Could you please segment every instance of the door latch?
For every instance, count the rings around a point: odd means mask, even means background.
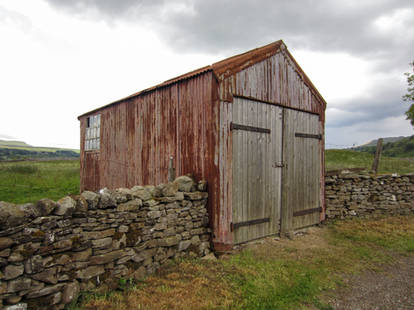
[[[272,164],[272,167],[275,168],[280,168],[285,167],[285,164],[281,162],[276,162]]]

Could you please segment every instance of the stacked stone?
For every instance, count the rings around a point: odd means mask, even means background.
[[[389,214],[392,215],[402,215],[409,214],[414,212],[414,174],[409,174],[400,176],[394,175],[386,175],[378,176],[347,174],[341,174],[325,178],[326,210],[327,218],[344,218],[357,216],[364,217]]]
[[[139,279],[153,272],[163,264],[173,259],[187,255],[204,256],[210,252],[210,231],[208,224],[206,182],[202,181],[195,183],[190,177],[182,176],[171,183],[154,186],[136,186],[130,189],[121,188],[113,191],[106,189],[96,192],[85,191],[79,196],[64,197],[56,203],[45,198],[34,204],[16,205],[0,201],[0,308],[23,302],[28,304],[29,309],[61,309],[78,295],[80,291],[89,290],[103,284],[111,288],[119,283],[120,278],[130,278]]]

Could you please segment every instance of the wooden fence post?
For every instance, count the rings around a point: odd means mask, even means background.
[[[377,144],[375,156],[371,171],[372,170],[375,174],[377,174],[380,158],[382,150],[383,139],[381,138],[379,138],[377,142]]]
[[[173,166],[173,156],[170,156],[169,162],[168,173],[168,182],[173,182],[175,180],[176,176],[175,177],[176,172],[174,167]]]

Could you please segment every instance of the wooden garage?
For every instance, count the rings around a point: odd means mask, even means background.
[[[288,233],[296,229],[316,224],[324,219],[324,119],[326,103],[322,97],[296,62],[281,40],[193,71],[79,116],[81,128],[81,189],[97,190],[104,187],[113,188],[167,182],[168,164],[171,156],[178,175],[191,174],[197,179],[208,180],[210,224],[212,228],[214,244],[217,250],[225,250],[237,244],[271,235]]]

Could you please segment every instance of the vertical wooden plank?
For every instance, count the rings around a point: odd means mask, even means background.
[[[233,189],[232,193],[233,199],[233,211],[232,209],[233,217],[233,222],[241,222],[242,212],[242,197],[240,197],[241,190],[241,177],[242,169],[240,160],[242,156],[242,141],[239,131],[232,131],[233,139],[233,159],[232,163],[233,183]],[[239,122],[240,104],[235,100],[232,106],[233,122]],[[240,242],[239,231],[237,228],[234,232],[234,242],[236,243]]]
[[[243,207],[242,212],[241,221],[246,221],[248,218],[248,210],[250,202],[250,198],[251,194],[250,190],[250,166],[251,154],[249,154],[250,150],[250,146],[249,133],[244,131],[243,130],[242,136],[243,134],[243,142],[245,151],[242,164],[246,172],[245,187],[246,192],[246,196],[244,202],[242,206]],[[244,99],[237,100],[241,106],[242,105],[243,114],[243,118],[239,122],[243,124],[248,124],[248,116],[250,112],[248,104]],[[248,237],[248,232],[246,227],[240,227],[240,238],[243,243]]]
[[[283,157],[283,109],[279,107],[274,107],[274,119],[271,124],[275,124],[275,142],[273,146],[273,150],[275,161],[284,165],[285,165],[285,161]],[[276,221],[274,228],[275,233],[280,231],[281,212],[282,196],[282,186],[283,182],[282,178],[283,168],[274,169],[275,173],[274,172],[275,179],[274,177],[272,192],[274,192],[273,197],[273,203],[275,210],[276,215],[275,217]]]
[[[273,234],[278,232],[279,210],[280,206],[277,200],[280,184],[277,177],[279,172],[281,168],[277,168],[273,165],[278,162],[277,146],[279,142],[277,137],[281,134],[277,127],[278,123],[278,107],[268,105],[269,113],[268,126],[271,130],[271,134],[269,138],[269,144],[268,153],[269,157],[268,162],[269,179],[268,194],[271,222],[269,229],[269,233]]]
[[[269,235],[272,231],[270,228],[274,221],[274,219],[271,214],[271,194],[270,184],[271,180],[270,177],[270,173],[272,168],[270,158],[271,154],[270,143],[272,133],[271,126],[271,115],[270,113],[271,109],[271,105],[262,105],[262,126],[271,130],[271,134],[265,134],[263,144],[264,144],[263,153],[263,157],[264,161],[262,166],[263,172],[263,177],[264,181],[262,186],[263,188],[263,204],[262,218],[269,216],[271,221],[271,222],[263,224],[263,235]]]
[[[250,192],[249,203],[247,211],[247,220],[253,219],[257,218],[256,212],[258,207],[258,157],[258,134],[252,132],[248,133],[250,142],[249,145],[250,148],[248,152],[251,156],[249,171],[250,173],[249,182],[250,180],[250,186],[249,190]],[[248,125],[255,126],[257,123],[257,103],[246,100],[249,105],[250,113],[248,116]],[[250,238],[255,238],[257,231],[257,225],[250,225],[246,226],[249,239]]]
[[[291,193],[294,190],[292,186],[293,178],[294,161],[293,152],[293,139],[291,125],[292,119],[291,114],[292,110],[288,109],[284,109],[283,112],[284,123],[283,124],[283,157],[286,164],[284,165],[282,174],[283,178],[282,185],[282,195],[281,218],[281,233],[286,234],[290,233],[292,229],[293,202]]]
[[[215,237],[215,242],[232,242],[232,238],[233,234],[231,234],[229,225],[232,221],[232,214],[231,209],[233,205],[232,202],[232,197],[230,197],[232,190],[232,178],[231,165],[233,153],[232,150],[232,138],[229,126],[232,119],[232,114],[231,103],[220,101],[219,120],[219,160],[218,164],[219,168],[220,186],[220,191],[219,204],[220,208],[215,221],[214,225],[220,229]]]
[[[264,157],[265,155],[263,151],[264,145],[264,140],[267,134],[263,133],[257,133],[257,161],[256,170],[257,168],[258,181],[256,182],[257,194],[257,203],[255,213],[255,219],[260,218],[264,218],[265,205],[264,196]],[[264,128],[263,121],[264,108],[265,104],[260,103],[256,103],[257,111],[257,126],[263,128]],[[253,225],[256,227],[256,234],[255,238],[258,238],[264,236],[264,224]],[[262,74],[262,72],[259,73]]]
[[[250,197],[249,188],[249,156],[250,158],[249,149],[248,132],[242,131],[241,133],[243,141],[243,155],[242,159],[243,175],[242,173],[243,181],[242,179],[243,184],[242,189],[243,187],[243,204],[242,202],[243,214],[241,218],[244,221],[247,217],[247,210],[249,202],[249,195]],[[248,105],[241,99],[237,101],[242,105],[242,110],[239,121],[243,124],[247,124],[247,121],[249,112]],[[245,228],[242,228],[240,233],[242,240],[246,240],[247,236],[247,232]]]

